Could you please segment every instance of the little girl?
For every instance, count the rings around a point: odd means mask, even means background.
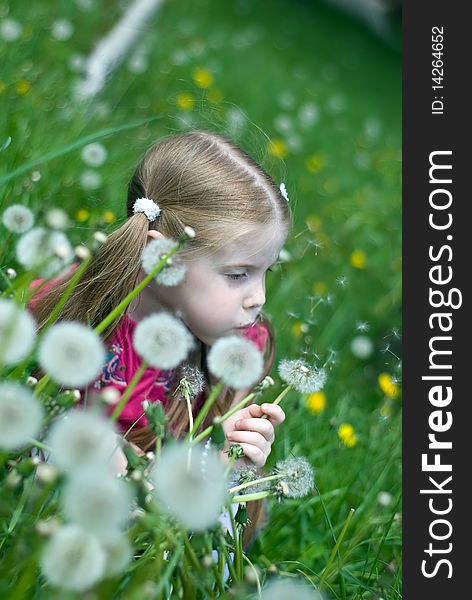
[[[206,365],[207,350],[219,337],[237,334],[247,337],[264,353],[265,365],[263,377],[271,370],[275,354],[274,335],[271,324],[261,311],[265,301],[265,274],[276,261],[291,226],[291,216],[286,196],[263,169],[239,147],[219,134],[203,131],[194,131],[166,137],[148,151],[134,173],[128,186],[127,219],[122,226],[111,234],[100,248],[61,311],[59,319],[80,321],[95,327],[131,292],[145,275],[141,268],[141,254],[151,239],[167,238],[178,239],[186,226],[192,227],[196,235],[178,252],[187,267],[185,281],[173,287],[162,286],[154,280],[144,288],[120,320],[113,322],[102,335],[108,350],[107,360],[100,377],[81,394],[90,402],[99,389],[111,387],[123,392],[142,361],[133,348],[132,335],[137,323],[147,315],[163,310],[171,312],[183,320],[196,339],[197,345],[184,364],[169,372],[147,367],[120,415],[118,426],[127,439],[144,452],[153,446],[154,438],[141,407],[143,400],[163,402],[169,426],[177,438],[188,432],[189,420],[186,403],[178,400],[178,385],[184,371],[196,367],[204,374],[203,388],[192,404],[197,415],[215,379],[209,374]],[[239,410],[223,424],[227,440],[221,459],[227,460],[226,452],[230,443],[239,443],[244,451],[244,462],[260,467],[265,464],[274,440],[274,429],[286,416],[278,405],[268,404],[254,405]],[[76,264],[66,274],[45,286],[29,303],[41,329],[67,286]],[[224,388],[199,431],[251,392]],[[249,503],[249,516],[254,526],[260,517],[261,501]],[[245,538],[245,546],[252,534],[248,527]]]

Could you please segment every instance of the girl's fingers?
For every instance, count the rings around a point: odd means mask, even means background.
[[[274,427],[280,425],[285,419],[285,414],[283,410],[279,405],[269,403],[265,403],[260,406],[263,415],[267,415],[267,419],[271,422]]]
[[[266,439],[266,438],[259,433],[251,431],[234,431],[227,434],[227,438],[230,442],[237,443],[245,443],[253,445],[259,447],[263,453],[268,455],[270,452],[271,445]]]
[[[251,444],[245,443],[240,443],[241,446],[244,452],[245,457],[251,461],[255,466],[260,467],[264,467],[267,458],[260,448]]]
[[[275,440],[275,435],[274,428],[270,420],[264,420],[260,418],[251,418],[247,419],[241,419],[235,422],[235,429],[239,431],[249,431],[256,432],[264,437],[267,442],[271,443]]]

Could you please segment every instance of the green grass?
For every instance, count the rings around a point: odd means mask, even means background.
[[[67,65],[75,53],[87,54],[122,12],[117,2],[95,2],[93,10],[83,11],[73,2],[37,0],[33,3],[1,3],[0,11],[24,25],[20,40],[0,43],[2,62],[0,108],[4,125],[0,134],[0,147],[11,135],[11,144],[1,152],[0,208],[18,201],[32,207],[40,220],[47,207],[63,206],[73,219],[79,208],[86,208],[91,215],[68,232],[74,243],[89,241],[92,231],[116,227],[103,219],[104,210],[114,211],[118,222],[123,218],[127,182],[143,151],[159,137],[185,128],[180,118],[192,119],[191,126],[215,129],[231,135],[280,182],[285,180],[296,223],[287,248],[293,258],[269,277],[267,310],[276,327],[279,357],[298,357],[302,351],[315,352],[322,363],[335,351],[325,390],[326,408],[319,416],[309,413],[305,399],[293,392],[282,402],[288,418],[279,431],[269,465],[289,454],[307,456],[316,469],[318,494],[303,500],[270,505],[270,521],[251,549],[250,560],[262,567],[274,564],[280,573],[303,574],[317,584],[352,507],[356,510],[328,572],[323,575],[333,598],[398,600],[401,596],[401,465],[401,401],[386,398],[376,382],[382,371],[400,378],[401,221],[400,196],[401,158],[401,56],[358,24],[318,3],[272,2],[168,1],[141,35],[141,43],[149,68],[138,76],[122,65],[90,106],[81,106],[72,100],[71,90],[76,76]],[[94,192],[81,189],[80,175],[86,168],[80,157],[80,147],[92,138],[100,139],[109,152],[107,163],[98,169],[103,182]],[[368,359],[355,358],[350,349],[359,321],[367,321],[374,351]],[[76,28],[68,41],[55,41],[50,34],[51,23],[58,17],[70,19]],[[343,421],[353,425],[359,442],[351,448],[341,442],[336,431]],[[298,110],[307,103],[314,104],[320,118],[311,126],[299,124]],[[266,152],[269,138],[295,143],[282,159]],[[195,68],[209,69],[215,81],[208,89],[200,89],[192,79]],[[236,134],[228,124],[228,115],[238,106],[248,115],[243,128]],[[277,131],[273,121],[283,113],[294,125],[289,135]],[[190,111],[178,110],[177,97],[185,91],[193,95],[194,105]],[[354,250],[365,255],[365,268],[355,268],[350,261]],[[11,244],[0,266],[16,266]],[[393,496],[390,506],[379,505],[378,494],[385,490]],[[222,99],[210,102],[218,90]]]

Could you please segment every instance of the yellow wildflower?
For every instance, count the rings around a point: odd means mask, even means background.
[[[362,269],[365,267],[366,261],[366,257],[365,253],[361,250],[354,250],[351,255],[350,260],[351,265],[356,268],[358,269]]]
[[[307,225],[311,231],[316,232],[320,231],[321,227],[321,220],[319,216],[314,214],[307,217],[306,221]]]
[[[355,434],[354,429],[352,425],[348,423],[342,423],[338,429],[338,436],[346,446],[350,447],[354,447],[357,443],[358,440]]]
[[[90,216],[89,210],[82,208],[75,213],[75,219],[79,222],[84,222],[88,220]]]
[[[23,96],[27,94],[30,90],[30,85],[28,81],[23,79],[17,82],[15,87],[18,94]]]
[[[267,147],[269,154],[282,159],[286,157],[288,153],[288,149],[283,140],[279,138],[274,138],[276,139],[271,140]]]
[[[327,286],[325,282],[323,281],[315,281],[312,287],[312,290],[315,295],[321,295],[325,294],[327,290]]]
[[[116,216],[115,215],[112,211],[108,210],[105,210],[102,215],[102,219],[107,223],[112,223],[116,220]]]
[[[310,394],[307,399],[307,406],[311,413],[315,415],[319,414],[324,411],[326,403],[326,397],[324,392],[321,391]]]
[[[321,170],[325,162],[323,157],[321,154],[315,153],[307,158],[305,165],[307,170],[312,173],[316,173]]]
[[[5,91],[7,87],[5,83],[4,82],[0,82],[0,94],[4,93],[4,91]]]
[[[183,92],[177,96],[177,107],[181,110],[190,110],[193,108],[194,104],[194,99],[193,95],[187,92]]]
[[[213,82],[213,77],[211,73],[207,69],[201,68],[197,68],[193,73],[193,78],[197,86],[201,88],[208,88]]]
[[[399,393],[399,387],[393,380],[391,376],[387,373],[381,373],[378,377],[378,383],[380,388],[385,395],[391,398],[396,398]]]

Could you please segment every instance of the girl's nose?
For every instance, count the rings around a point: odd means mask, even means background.
[[[265,282],[263,281],[258,284],[252,288],[251,292],[247,295],[243,303],[243,308],[248,309],[259,307],[262,307],[265,303],[266,300],[265,295]]]

